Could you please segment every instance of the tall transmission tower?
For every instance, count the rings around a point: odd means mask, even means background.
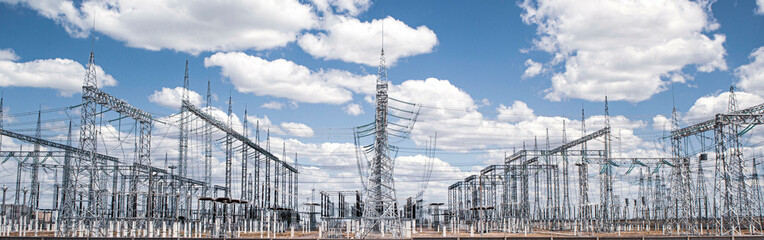
[[[205,184],[203,190],[203,196],[208,197],[212,195],[210,191],[212,186],[211,177],[212,153],[212,134],[211,136],[212,126],[209,124],[204,124],[204,137],[203,135],[204,142],[204,158],[205,166],[204,177],[203,179]],[[207,114],[211,114],[210,112],[211,100],[211,93],[210,82],[208,79],[207,83],[206,106],[205,110]],[[202,207],[203,210],[206,210],[206,202]]]
[[[748,190],[749,188],[746,182],[746,169],[744,161],[742,157],[742,146],[738,135],[740,131],[739,127],[740,123],[732,122],[729,124],[720,126],[715,128],[716,150],[716,179],[722,179],[722,181],[715,181],[714,190],[722,195],[719,196],[721,203],[716,206],[720,216],[717,223],[722,229],[722,234],[741,234],[741,229],[746,227],[751,231],[755,232],[761,225],[753,218],[752,199],[750,199]],[[734,88],[730,86],[728,109],[728,114],[733,115],[738,113],[738,103],[734,92]]]
[[[388,233],[394,237],[401,237],[401,226],[400,219],[397,213],[397,202],[393,176],[394,162],[389,155],[388,135],[387,131],[388,99],[388,92],[387,69],[385,64],[384,51],[382,48],[376,86],[376,103],[375,126],[374,156],[369,162],[369,175],[365,192],[365,197],[366,201],[364,207],[362,225],[362,230],[358,234],[363,238],[370,234],[375,233],[383,234]]]
[[[39,180],[40,160],[40,144],[35,142],[34,147],[34,154],[32,170],[32,176],[30,200],[29,205],[32,211],[38,211],[38,205],[40,186]],[[35,137],[39,139],[41,136],[41,110],[38,110],[36,130],[35,131]]]
[[[188,124],[189,114],[187,110],[187,106],[190,100],[188,90],[189,86],[188,67],[188,60],[186,59],[182,93],[182,100],[180,112],[179,141],[178,175],[184,178],[187,178],[187,171],[188,149],[189,133]],[[186,206],[189,206],[184,197],[185,200],[181,200],[178,209],[178,214],[184,217]],[[180,192],[181,196],[186,196],[187,194],[185,185],[181,180]]]
[[[225,198],[230,200],[232,196],[231,194],[232,190],[232,160],[233,156],[232,149],[233,138],[232,138],[231,134],[226,134],[225,141],[225,183]],[[232,223],[231,212],[228,207],[229,204],[225,204],[223,211],[224,211],[223,228],[223,236],[227,238],[231,231]],[[232,99],[229,93],[227,117],[228,126],[232,126]]]
[[[601,228],[605,230],[611,228],[611,223],[613,219],[615,209],[613,200],[612,171],[613,164],[609,160],[611,151],[610,124],[610,119],[608,101],[606,95],[605,100],[605,128],[608,132],[605,136],[604,148],[605,150],[605,162],[602,167],[601,174],[601,209],[600,214]]]
[[[762,217],[761,200],[761,191],[759,181],[758,169],[758,165],[754,157],[752,160],[752,169],[750,178],[751,180],[751,184],[750,190],[751,194],[751,198],[754,204],[751,204],[751,208],[753,208],[756,210],[752,214],[757,217]]]
[[[91,51],[87,67],[86,76],[84,80],[81,114],[81,119],[79,145],[82,151],[69,176],[70,179],[65,187],[67,193],[76,193],[83,188],[87,188],[87,199],[83,198],[76,202],[75,197],[66,198],[63,208],[64,223],[62,227],[63,234],[72,236],[77,229],[75,224],[81,224],[88,227],[89,231],[88,235],[101,235],[99,231],[101,229],[100,200],[98,195],[101,188],[99,179],[100,173],[100,160],[96,158],[97,140],[96,117],[97,113],[94,92],[87,89],[97,89],[96,68],[94,60],[94,52]],[[76,210],[78,204],[86,208],[84,212]],[[85,221],[78,221],[80,219]]]
[[[569,193],[569,177],[568,173],[569,163],[568,158],[566,152],[568,150],[563,150],[562,154],[563,162],[563,181],[564,185],[563,192],[562,215],[562,218],[566,221],[570,219],[571,209],[571,203]],[[563,119],[563,129],[562,138],[563,144],[567,143],[566,129],[566,125]]]
[[[675,199],[673,202],[675,227],[677,232],[684,230],[692,234],[696,233],[698,229],[695,225],[691,223],[691,219],[695,215],[691,212],[694,210],[693,204],[695,203],[692,199],[692,195],[689,158],[679,158],[688,156],[687,149],[683,148],[681,139],[677,138],[672,138],[672,149],[673,155],[676,159],[672,168],[671,175],[672,192],[671,197]],[[672,130],[676,130],[680,129],[679,124],[679,116],[676,107],[672,107]]]
[[[242,147],[241,166],[242,167],[241,172],[241,195],[240,200],[248,200],[248,192],[249,190],[247,178],[248,177],[247,173],[248,169],[247,170],[248,164],[248,147]],[[248,126],[247,115],[247,108],[245,104],[245,108],[243,120],[243,136],[248,138],[248,131],[247,124]]]

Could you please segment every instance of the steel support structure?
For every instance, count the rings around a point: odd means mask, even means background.
[[[394,169],[394,162],[390,155],[390,149],[388,143],[388,134],[387,130],[388,120],[388,91],[389,83],[387,79],[387,68],[385,64],[384,49],[381,52],[376,89],[375,133],[374,150],[374,154],[367,164],[369,172],[364,195],[365,206],[363,215],[361,231],[358,232],[358,237],[365,238],[371,235],[385,235],[395,237],[400,237],[402,233],[401,223],[397,211],[397,200],[393,175]]]

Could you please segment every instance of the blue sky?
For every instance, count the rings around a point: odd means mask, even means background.
[[[764,38],[764,7],[760,1],[631,1],[386,1],[344,0],[231,2],[217,6],[205,6],[205,2],[181,1],[175,5],[160,1],[115,2],[111,1],[49,2],[2,0],[0,4],[0,77],[7,112],[16,113],[75,105],[81,101],[78,91],[91,48],[95,49],[96,62],[109,77],[102,89],[162,118],[178,112],[171,90],[182,85],[185,59],[189,61],[191,90],[204,95],[208,79],[216,96],[212,106],[225,110],[227,96],[231,94],[234,112],[241,117],[247,105],[250,123],[267,118],[273,127],[275,146],[287,145],[287,152],[305,156],[305,185],[335,182],[327,187],[358,188],[350,128],[373,120],[373,105],[365,99],[371,92],[381,41],[381,21],[385,22],[385,47],[388,58],[392,96],[422,105],[422,114],[409,139],[400,144],[411,150],[399,152],[402,188],[421,180],[416,170],[426,163],[434,163],[433,180],[425,197],[444,199],[447,185],[491,163],[499,162],[504,153],[531,143],[535,134],[541,141],[548,127],[552,143],[560,143],[562,121],[569,123],[568,140],[580,135],[580,117],[582,105],[589,116],[603,114],[605,95],[609,96],[610,109],[623,155],[663,155],[659,140],[665,125],[660,116],[671,118],[672,98],[682,118],[681,125],[688,125],[726,109],[726,90],[736,85],[741,105],[760,104],[764,96]],[[424,160],[425,140],[438,133],[437,160]],[[170,141],[160,144],[154,158],[176,154]],[[597,130],[601,118],[592,117],[588,131]],[[60,139],[61,129],[50,128],[50,137]],[[92,46],[89,34],[93,23],[95,13],[95,40]],[[4,121],[34,121],[33,115]],[[754,138],[750,145],[755,153],[760,143]],[[57,119],[61,113],[51,113],[43,118]],[[404,190],[399,196],[412,196],[413,190]],[[14,129],[22,131],[32,126],[18,125]],[[347,110],[359,106],[363,113]]]

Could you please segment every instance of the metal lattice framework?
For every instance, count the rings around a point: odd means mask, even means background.
[[[99,105],[130,118],[135,119],[139,128],[139,135],[137,147],[137,160],[134,164],[151,166],[150,154],[151,150],[151,139],[152,119],[151,115],[125,102],[98,89],[96,84],[95,73],[95,65],[92,54],[85,83],[83,87],[83,99],[81,115],[82,121],[80,132],[80,147],[84,150],[94,153],[96,152],[98,130],[95,118],[99,113],[94,110]],[[88,169],[85,179],[89,179],[88,185],[70,186],[75,188],[68,192],[74,192],[78,189],[89,189],[88,208],[84,223],[90,230],[87,236],[106,236],[106,227],[102,225],[108,212],[106,209],[107,203],[105,202],[108,196],[108,181],[110,174],[106,172],[107,166],[105,162],[100,161],[91,154],[82,155],[75,165],[75,171],[69,177],[76,177],[69,182],[78,184],[84,172],[76,169]],[[137,194],[141,192],[146,192],[147,183],[139,180],[139,173],[133,173],[130,189],[133,195],[129,201],[133,203],[132,216],[137,217],[138,212],[147,212],[145,199],[139,198]],[[63,224],[62,234],[71,236],[70,224]],[[68,213],[66,205],[75,203],[65,203],[64,213]],[[149,224],[147,220],[137,224]],[[79,217],[71,217],[71,219],[82,219]],[[70,215],[65,214],[65,220]],[[68,201],[75,201],[72,197]]]
[[[448,187],[449,223],[453,232],[466,231],[484,233],[494,231],[521,233],[536,231],[571,231],[575,234],[582,232],[650,231],[662,230],[667,234],[691,235],[708,233],[718,235],[759,234],[761,227],[759,212],[761,211],[759,178],[755,161],[743,157],[743,136],[764,120],[764,103],[738,111],[732,90],[728,112],[714,115],[714,119],[679,129],[677,113],[674,109],[671,150],[666,152],[667,156],[641,157],[611,156],[609,116],[606,102],[605,127],[591,134],[585,134],[585,123],[582,111],[582,138],[566,142],[564,126],[562,144],[552,149],[547,136],[546,149],[540,149],[537,141],[531,150],[524,147],[506,158],[504,165],[493,165]],[[713,194],[705,191],[706,180],[703,163],[708,158],[707,147],[691,150],[688,137],[698,135],[701,143],[705,141],[704,132],[714,132],[713,145],[716,162]],[[581,161],[574,164],[578,169],[578,204],[570,214],[566,213],[566,194],[568,157],[581,156]],[[599,180],[599,201],[588,201],[589,191],[590,165],[599,166],[596,176]],[[619,195],[613,190],[616,183],[625,184],[634,177],[636,195]],[[558,175],[561,170],[563,183]],[[754,170],[746,170],[752,165]]]
[[[101,186],[100,175],[104,174],[98,169],[104,166],[94,157],[97,150],[97,131],[95,122],[96,106],[95,100],[96,96],[91,89],[97,89],[96,71],[93,51],[90,54],[85,80],[83,86],[83,93],[82,100],[80,137],[79,145],[84,151],[79,156],[70,172],[67,186],[64,186],[65,192],[76,193],[82,189],[88,189],[88,200],[80,199],[81,205],[87,206],[85,211],[76,209],[77,205],[75,198],[67,198],[62,210],[64,223],[61,226],[61,232],[65,235],[74,235],[74,228],[75,224],[83,224],[90,227],[88,235],[102,236],[103,234],[100,229],[102,223],[100,206],[101,205],[99,193]]]
[[[67,237],[194,237],[209,236],[234,237],[243,231],[267,233],[285,232],[290,226],[298,228],[298,169],[281,160],[248,138],[245,119],[244,135],[234,131],[230,98],[226,122],[212,118],[210,103],[211,93],[208,81],[207,110],[202,110],[189,103],[189,68],[186,61],[180,113],[159,119],[97,88],[95,59],[91,52],[83,88],[82,104],[54,109],[37,111],[37,124],[32,137],[2,128],[3,101],[0,97],[0,135],[20,140],[34,146],[32,151],[0,151],[0,157],[17,162],[15,203],[3,206],[12,208],[12,230],[22,235],[26,229],[53,228],[53,235]],[[81,106],[79,147],[72,145],[71,121],[66,145],[43,139],[43,112],[70,115],[70,110]],[[169,165],[166,154],[163,168],[152,166],[151,145],[152,127],[155,122],[162,124],[167,131],[160,139],[160,144],[171,130],[178,129],[178,165]],[[202,140],[204,156],[204,173],[198,181],[189,175],[188,167],[191,140],[199,141],[198,134]],[[225,186],[212,185],[213,142],[219,142],[225,154],[226,168]],[[122,144],[134,139],[133,160],[120,161],[108,153],[113,149],[120,149],[125,159],[130,155]],[[136,120],[134,127],[125,134],[122,130],[122,119]],[[53,199],[51,208],[40,208],[40,196]],[[241,149],[241,172],[235,172],[232,168]],[[232,180],[242,180],[240,192],[233,193]],[[119,117],[104,121],[104,115],[110,112]],[[250,173],[249,164],[254,157],[254,174]],[[42,151],[43,146],[62,151]],[[271,182],[267,179],[271,174],[278,176]],[[212,134],[223,134],[222,138],[212,138]],[[260,181],[261,174],[266,176],[266,182]],[[261,161],[266,163],[265,169],[260,169]],[[98,144],[106,146],[98,152]],[[63,170],[63,176],[59,178],[58,170]],[[23,182],[31,178],[29,185]],[[218,192],[225,193],[218,198]]]
[[[278,216],[282,213],[286,213],[290,216],[293,215],[297,208],[297,203],[295,194],[298,190],[298,185],[297,181],[286,181],[296,177],[299,173],[297,169],[289,164],[281,160],[266,149],[254,142],[244,135],[234,130],[231,126],[230,118],[226,124],[216,119],[201,109],[188,102],[183,105],[187,112],[203,121],[208,125],[224,133],[225,144],[226,178],[225,182],[226,186],[221,188],[225,191],[224,198],[232,199],[231,186],[232,174],[233,142],[236,141],[242,144],[242,151],[246,148],[253,150],[256,157],[257,167],[260,161],[265,161],[265,180],[262,187],[262,193],[258,193],[259,199],[257,199],[256,204],[258,215],[251,217],[262,216],[261,220],[269,223],[266,229],[277,229],[277,221],[282,221]],[[233,214],[232,210],[224,209],[223,212],[227,214],[223,219],[224,223],[223,227],[218,233],[222,236],[226,236],[230,235],[234,225],[230,225],[233,220],[228,218]],[[275,177],[273,183],[269,182],[269,177],[272,173],[276,176],[283,175],[281,179]],[[229,106],[228,117],[233,116]],[[276,196],[281,196],[281,204],[277,205],[279,197]],[[249,203],[249,200],[243,199],[235,199],[239,201],[243,200]],[[259,176],[260,172],[259,168],[255,173]],[[256,177],[254,182],[259,182],[259,177]],[[259,157],[264,155],[264,160]],[[284,225],[278,225],[283,229]],[[257,189],[261,189],[259,185]]]
[[[189,103],[189,81],[188,60],[185,61],[185,69],[183,83],[183,87],[181,95],[181,104],[180,113],[178,147],[179,145],[178,155],[178,175],[182,177],[187,177],[188,167],[188,155],[189,133],[188,124],[189,114],[185,110],[183,105]],[[179,217],[185,218],[189,217],[188,207],[189,203],[189,199],[179,201],[178,212]],[[179,185],[180,194],[184,196],[188,195],[188,190],[187,186]]]
[[[358,235],[364,238],[370,234],[378,233],[383,235],[387,234],[394,237],[400,237],[402,233],[401,228],[400,218],[397,214],[397,201],[393,176],[394,170],[394,162],[390,155],[390,149],[388,143],[388,134],[387,130],[388,118],[388,93],[387,69],[385,65],[384,50],[382,50],[381,54],[377,80],[376,85],[376,98],[374,155],[368,163],[369,169],[368,179],[364,195],[365,203],[362,224],[362,229]]]
[[[348,226],[357,225],[357,220],[361,218],[364,210],[361,198],[361,192],[357,191],[320,191],[320,200],[319,204],[320,208],[320,219],[324,222],[323,226],[325,234],[321,237],[332,238],[350,238],[353,236],[348,231],[344,231],[345,229],[349,229]]]
[[[762,124],[762,119],[764,115],[764,104],[759,104],[739,111],[732,86],[729,93],[729,100],[728,113],[724,114],[720,113],[715,115],[713,119],[683,128],[677,128],[671,132],[672,147],[674,155],[678,157],[687,155],[686,149],[682,149],[687,143],[689,137],[712,131],[714,135],[715,157],[714,206],[715,228],[722,234],[741,234],[743,229],[747,229],[751,232],[757,232],[761,230],[761,223],[755,220],[754,209],[757,205],[756,199],[749,196],[755,189],[748,186],[747,180],[749,175],[742,154],[742,146],[740,142],[740,136],[751,130],[754,126]],[[682,221],[678,224],[690,233],[698,233],[697,224],[691,221],[697,213],[693,212],[693,209],[698,209],[691,197],[685,197],[677,207],[677,211],[682,211],[678,218]],[[671,188],[682,191],[691,192],[691,179],[689,175],[689,162],[677,163],[680,167],[679,172],[671,175],[679,186]]]

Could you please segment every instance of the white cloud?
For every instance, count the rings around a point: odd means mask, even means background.
[[[27,87],[46,88],[57,89],[62,96],[71,96],[75,93],[81,92],[86,70],[84,66],[72,60],[59,58],[51,59],[40,59],[27,62],[14,62],[14,58],[19,58],[10,50],[3,50],[0,54],[4,53],[5,57],[0,57],[0,87]],[[117,81],[110,75],[106,74],[100,66],[96,66],[96,75],[98,82],[98,87],[117,86]]]
[[[726,91],[719,94],[705,96],[698,99],[682,118],[683,122],[690,124],[712,119],[715,114],[720,113],[728,113],[729,93],[730,92]],[[746,92],[736,91],[735,96],[738,102],[738,110],[750,107],[759,104],[764,103],[764,97]]]
[[[0,49],[0,61],[15,61],[19,58],[12,49]]]
[[[286,122],[284,122],[280,124],[281,128],[289,135],[295,136],[298,137],[311,137],[314,135],[314,131],[308,126],[302,123]]]
[[[71,36],[82,38],[87,36],[92,27],[94,16],[96,20],[96,30],[114,39],[125,42],[127,46],[152,50],[170,49],[195,54],[206,51],[229,51],[251,49],[261,50],[282,47],[295,40],[300,31],[313,27],[318,21],[310,5],[303,4],[296,0],[229,1],[221,2],[197,1],[163,1],[149,0],[127,1],[110,1],[88,0],[77,5],[70,1],[5,1],[14,4],[20,3],[37,11],[40,15],[53,20],[64,27]]]
[[[322,70],[318,72],[319,78],[326,80],[329,84],[345,88],[352,91],[356,93],[362,94],[373,95],[376,93],[376,83],[377,75],[358,75],[345,71],[334,69],[329,69],[327,70]]]
[[[499,113],[497,119],[501,121],[514,122],[519,122],[523,121],[532,120],[536,118],[534,111],[527,106],[527,104],[521,101],[516,101],[510,106],[506,106],[502,104],[496,109]]]
[[[248,115],[247,117],[248,123],[252,126],[249,128],[255,130],[258,125],[261,132],[261,139],[264,139],[265,135],[264,134],[268,131],[273,135],[280,135],[300,137],[310,137],[314,136],[314,130],[305,124],[293,122],[283,122],[278,125],[274,123],[266,116],[259,117],[255,115]]]
[[[343,107],[343,110],[348,114],[353,116],[357,116],[364,113],[363,109],[362,109],[361,105],[354,103],[350,103]]]
[[[753,51],[749,56],[752,60],[749,64],[743,65],[739,67],[735,70],[735,75],[740,79],[737,84],[742,90],[761,95],[764,95],[764,47],[760,47]]]
[[[268,102],[261,105],[261,108],[272,109],[277,110],[281,110],[284,106],[284,104],[280,102],[272,101],[270,102]]]
[[[656,130],[672,130],[672,124],[670,119],[660,114],[653,117],[653,128]]]
[[[229,79],[240,93],[252,93],[259,96],[267,95],[291,99],[298,102],[315,103],[341,104],[352,100],[352,91],[361,92],[369,92],[367,85],[373,86],[374,75],[362,76],[343,71],[331,69],[314,72],[303,66],[287,60],[281,59],[270,61],[254,56],[239,52],[217,53],[205,59],[205,67],[211,67],[216,66],[221,67],[221,74]]]
[[[259,117],[255,115],[248,115],[247,117],[248,123],[255,127],[259,127],[260,131],[264,134],[267,130],[268,131],[275,134],[284,134],[284,133],[281,128],[277,125],[273,124],[271,120],[266,116]]]
[[[757,0],[756,2],[758,7],[757,8],[756,12],[757,14],[761,14],[764,15],[764,0]]]
[[[453,85],[447,80],[442,80],[434,78],[429,78],[425,80],[409,80],[405,81],[399,85],[390,85],[390,97],[413,103],[425,105],[429,107],[422,109],[420,119],[427,120],[433,118],[441,118],[448,119],[460,116],[463,111],[472,112],[476,110],[477,106],[469,94]]]
[[[491,103],[487,98],[483,98],[481,101],[481,103],[479,107],[490,106],[491,104]]]
[[[438,41],[435,33],[426,26],[410,27],[401,21],[388,16],[382,20],[376,19],[369,22],[362,22],[358,19],[342,16],[325,16],[320,28],[326,32],[315,33],[307,33],[299,37],[298,44],[306,52],[315,57],[330,60],[341,60],[347,62],[363,64],[371,66],[378,66],[382,37],[382,26],[384,21],[384,43],[386,63],[393,65],[401,58],[432,52]]]
[[[542,69],[542,64],[540,63],[535,62],[531,59],[527,59],[524,64],[527,67],[525,71],[522,76],[524,78],[534,77],[540,73]]]
[[[564,69],[552,74],[552,87],[546,90],[546,98],[556,102],[571,97],[601,102],[605,94],[609,99],[637,102],[649,99],[652,95],[664,91],[674,75],[681,74],[687,66],[694,65],[697,70],[703,72],[728,69],[724,59],[726,51],[722,45],[726,38],[724,34],[715,34],[711,37],[704,35],[720,27],[711,16],[708,2],[693,2],[684,0],[600,1],[553,1],[541,0],[536,3],[527,0],[520,5],[524,11],[522,18],[525,23],[538,25],[537,30],[538,38],[534,40],[534,47],[554,55],[551,63],[557,66],[564,61]]]
[[[182,87],[170,88],[163,87],[160,91],[154,91],[154,93],[148,97],[149,101],[164,106],[176,109],[180,109],[183,89]],[[202,100],[203,99],[201,95],[194,91],[189,90],[189,99],[190,103],[196,106],[201,106]]]
[[[279,146],[283,143],[285,143],[287,149],[299,149],[299,154],[303,156],[303,159],[307,158],[310,162],[321,164],[336,166],[350,166],[355,167],[356,160],[355,157],[355,145],[352,143],[338,143],[334,142],[314,143],[304,143],[294,139],[288,139],[272,138],[272,144]],[[352,174],[356,172],[355,171],[350,173]],[[305,163],[304,159],[302,162]]]
[[[356,16],[361,13],[365,12],[371,5],[371,0],[312,0],[314,6],[319,10],[327,14],[336,13],[345,14],[351,16]]]

